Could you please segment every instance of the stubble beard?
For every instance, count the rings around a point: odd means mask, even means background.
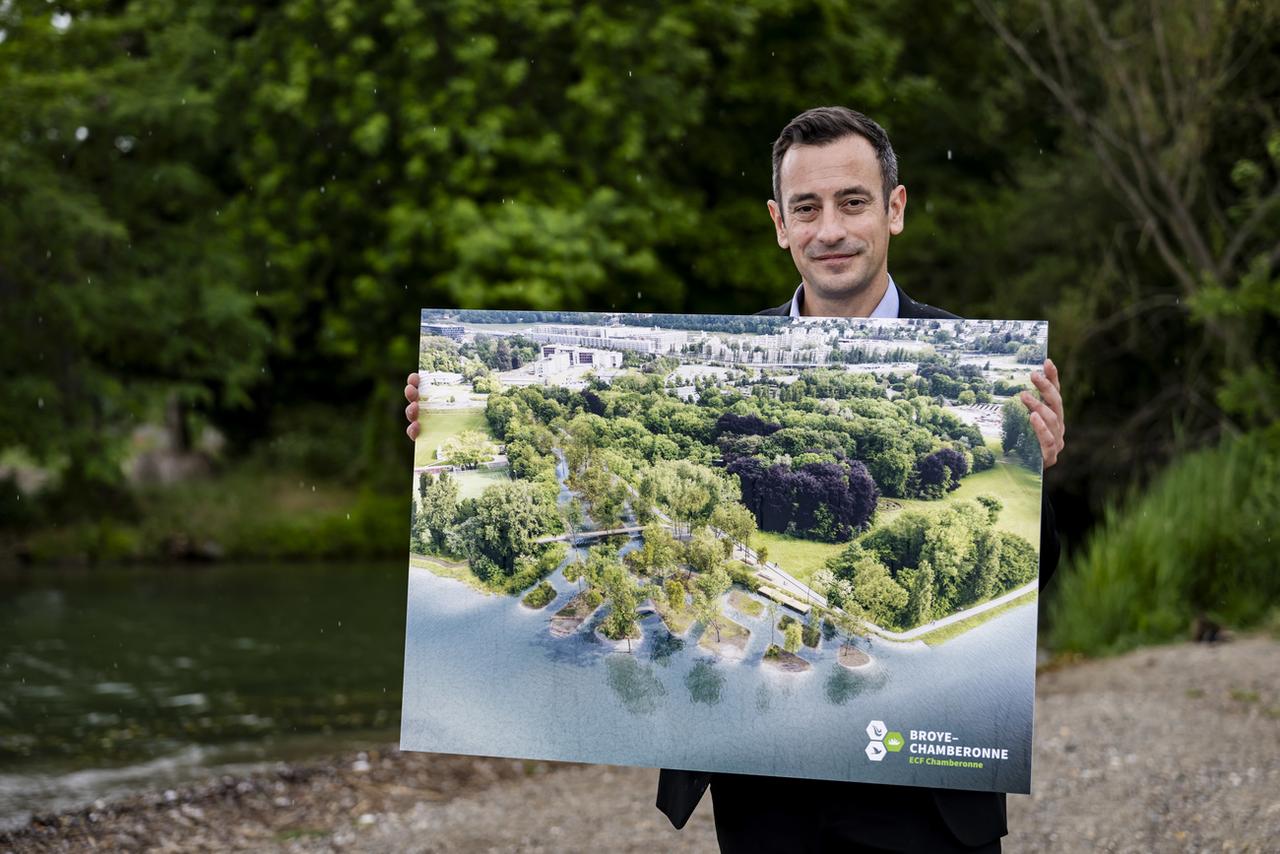
[[[825,302],[843,303],[855,300],[869,292],[877,277],[878,268],[860,269],[855,279],[850,280],[847,273],[833,277],[821,276],[805,276],[804,281],[807,289],[811,289],[814,296]],[[852,261],[866,261],[865,247]],[[811,259],[814,264],[820,265],[822,262]]]

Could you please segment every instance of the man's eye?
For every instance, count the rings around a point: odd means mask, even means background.
[[[850,199],[845,202],[846,206],[859,207],[865,204],[865,200],[859,199]]]
[[[804,215],[812,213],[815,209],[813,206],[809,205],[799,206],[800,207],[795,208],[793,212],[798,215]]]

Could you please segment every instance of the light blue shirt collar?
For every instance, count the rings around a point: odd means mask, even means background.
[[[870,315],[874,318],[895,318],[899,317],[900,302],[896,285],[890,274],[888,280],[888,286],[884,295]],[[790,316],[796,318],[802,316],[799,309],[804,285],[802,281],[795,291],[790,306]]]

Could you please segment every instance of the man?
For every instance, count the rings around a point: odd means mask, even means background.
[[[789,250],[802,279],[791,300],[759,314],[781,315],[955,318],[950,313],[913,301],[888,275],[888,240],[903,230],[907,192],[898,182],[897,160],[885,130],[866,116],[843,107],[813,108],[790,121],[773,146],[773,199],[767,203],[780,247]],[[710,785],[718,840],[723,851],[998,851],[1006,830],[1004,794],[669,770],[661,771],[657,804],[676,827],[682,827]],[[1045,468],[1052,466],[1063,448],[1064,420],[1056,367],[1049,361],[1031,377],[1043,400],[1025,392],[1021,395],[1041,445]],[[1047,501],[1042,512],[1041,587],[1056,568],[1060,548]],[[405,388],[409,437],[418,435],[416,374]]]

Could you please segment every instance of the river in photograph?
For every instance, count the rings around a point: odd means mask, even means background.
[[[725,615],[752,631],[742,661],[734,663],[697,646],[701,628],[696,623],[684,638],[672,637],[656,614],[642,620],[643,639],[624,652],[594,633],[605,607],[570,637],[557,638],[549,630],[549,618],[579,590],[563,577],[563,565],[549,578],[559,595],[547,608],[532,611],[516,597],[483,594],[460,582],[416,568],[410,570],[402,746],[407,749],[934,786],[1029,791],[1037,611],[1034,602],[1008,610],[938,647],[856,639],[855,644],[873,658],[870,665],[851,671],[837,662],[839,637],[799,652],[813,667],[805,673],[782,672],[760,660],[771,639],[768,616],[750,617],[725,604]],[[868,725],[873,719],[908,737],[910,729],[950,733],[955,746],[1008,748],[1008,759],[983,759],[983,769],[909,763],[911,744],[875,763],[867,757]]]

